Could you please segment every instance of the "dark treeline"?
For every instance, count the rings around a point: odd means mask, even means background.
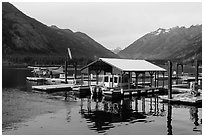
[[[30,55],[32,56],[26,55],[7,55],[2,57],[3,61],[4,64],[9,65],[24,64],[24,66],[33,65],[46,65],[44,66],[53,65],[64,65],[66,60],[68,60],[68,65],[71,65],[76,64],[80,66],[84,66],[93,61],[92,59],[86,58],[75,58],[71,60],[64,56],[46,56],[34,55],[36,56]]]
[[[80,57],[82,58],[75,58],[71,60],[66,57],[67,56],[51,55],[46,55],[48,56],[42,55],[3,55],[2,57],[3,61],[3,65],[7,65],[9,66],[23,64],[23,66],[33,65],[37,66],[36,65],[50,66],[57,65],[59,66],[64,65],[66,60],[68,60],[68,65],[71,65],[84,66],[94,61],[94,59],[86,58]],[[160,66],[161,65],[167,65],[168,61],[168,60],[147,60],[155,64]],[[174,64],[179,63],[186,65],[190,65],[194,66],[195,62],[195,60],[192,60],[188,62],[181,62],[181,60],[171,60]],[[202,60],[198,60],[199,64],[202,65]]]
[[[177,63],[185,65],[189,65],[194,66],[195,64],[195,60],[191,59],[193,60],[186,61],[184,62],[180,60],[172,59],[174,60],[148,60],[148,61],[157,65],[167,65],[168,63],[168,61],[170,61],[175,64]],[[200,59],[198,59],[198,62],[201,66],[202,64],[202,60]]]

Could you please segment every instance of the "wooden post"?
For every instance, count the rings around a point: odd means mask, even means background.
[[[90,86],[90,71],[88,67],[88,86]]]
[[[75,77],[74,77],[76,81],[77,77],[77,63],[75,63],[74,66],[74,71]]]
[[[182,77],[184,73],[183,67],[183,64],[181,65],[182,69]]]
[[[171,99],[172,99],[172,62],[170,61],[168,61],[168,98]]]
[[[152,97],[150,97],[150,111],[151,113],[153,109],[152,108]]]
[[[65,61],[65,83],[67,84],[68,83],[67,80],[67,61]]]
[[[83,84],[84,78],[84,74],[82,72],[81,74],[81,87]]]
[[[180,64],[176,63],[176,76],[178,79],[178,69],[179,65]]]
[[[112,89],[114,86],[114,74],[112,72]]]
[[[158,108],[159,104],[158,99],[159,101],[158,96],[157,94],[156,98],[157,100],[156,104],[157,103],[156,107],[157,105],[157,116],[159,113],[159,106]]]
[[[132,82],[132,72],[129,72],[129,75],[130,83],[133,83]],[[130,89],[131,88],[131,84],[130,85]]]
[[[145,97],[143,97],[142,100],[142,112],[145,113]]]
[[[156,96],[154,99],[154,105],[155,107],[154,110],[155,115],[157,111],[156,102]]]
[[[198,85],[198,68],[199,64],[198,66],[198,60],[195,60],[195,81]]]
[[[145,71],[143,74],[143,82],[142,80],[143,84],[144,89],[145,87]]]
[[[128,72],[128,89],[130,89],[130,72]]]
[[[122,84],[123,80],[122,82],[123,76],[123,72],[121,70],[121,75],[119,79],[120,79],[120,87],[122,90]]]
[[[135,99],[135,111],[138,112],[138,101],[139,100]]]
[[[156,89],[156,85],[157,81],[156,83],[157,79],[157,75],[155,71],[155,87]]]
[[[95,71],[96,75],[96,85],[98,85],[98,74],[97,70]]]
[[[153,81],[152,80],[153,72],[149,72],[150,76],[151,88],[152,86],[153,82],[152,84]]]
[[[136,90],[138,87],[138,78],[139,74],[136,72],[135,71],[136,79],[135,83],[136,85]]]
[[[165,72],[162,72],[163,78],[162,86],[164,89],[164,78]]]
[[[172,123],[171,125],[172,119],[172,106],[170,105],[170,101],[168,104],[168,110],[167,114],[168,112],[167,117],[167,133],[168,135],[172,135]]]
[[[150,73],[150,78],[151,88],[152,86],[152,75],[154,74]]]
[[[159,72],[157,72],[157,87],[159,87]]]

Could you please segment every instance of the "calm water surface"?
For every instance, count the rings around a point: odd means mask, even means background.
[[[114,134],[123,135],[127,134],[144,135],[159,134],[157,135],[178,134],[184,134],[188,135],[197,134],[202,134],[200,129],[202,125],[202,108],[193,107],[193,106],[170,105],[166,103],[161,103],[161,102],[155,94],[155,96],[143,97],[124,98],[123,100],[117,99],[117,100],[105,97],[97,97],[91,96],[81,97],[77,97],[74,99],[70,96],[66,102],[63,98],[59,98],[59,101],[63,102],[64,108],[56,113],[52,113],[40,115],[35,118],[23,123],[17,123],[17,129],[15,130],[11,129],[3,133],[8,134]],[[25,77],[33,75],[28,70],[24,69],[10,69],[4,70],[3,68],[3,88],[28,87],[21,90],[26,90],[26,94],[32,94],[29,87],[31,85],[26,82]],[[49,98],[54,98],[54,95],[49,95]]]

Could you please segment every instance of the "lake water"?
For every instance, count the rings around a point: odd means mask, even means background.
[[[112,100],[114,99],[103,97],[95,97],[91,96],[81,97],[76,97],[70,96],[65,102],[64,97],[55,96],[51,94],[47,95],[39,93],[34,93],[29,89],[31,85],[26,82],[26,76],[30,76],[32,75],[30,71],[26,69],[3,69],[2,75],[3,89],[12,90],[14,93],[7,92],[7,94],[13,94],[18,95],[28,97],[29,95],[42,102],[46,102],[48,100],[55,101],[60,109],[55,112],[51,113],[40,114],[23,122],[17,122],[14,127],[5,128],[3,134],[68,134],[76,134],[80,135],[89,134],[127,135],[165,135],[169,134],[178,135],[191,135],[202,134],[202,108],[192,106],[172,105],[166,103],[162,103],[158,98],[157,95],[147,97],[147,96],[136,97]]]

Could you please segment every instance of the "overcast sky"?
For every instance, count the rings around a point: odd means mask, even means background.
[[[12,4],[27,15],[49,26],[54,24],[60,28],[67,28],[73,31],[80,31],[85,33],[104,46],[109,49],[112,49],[116,47],[120,47],[122,48],[126,47],[145,34],[156,30],[159,28],[164,28],[166,29],[177,26],[184,26],[189,27],[192,25],[202,24],[202,4],[197,2],[198,3],[192,3],[187,2],[179,3],[178,2],[170,3],[164,2],[166,3],[137,3],[139,2],[127,3],[122,2],[114,3],[87,3],[89,2],[81,3],[55,3],[51,2],[41,3],[43,2],[34,3],[12,2]]]

